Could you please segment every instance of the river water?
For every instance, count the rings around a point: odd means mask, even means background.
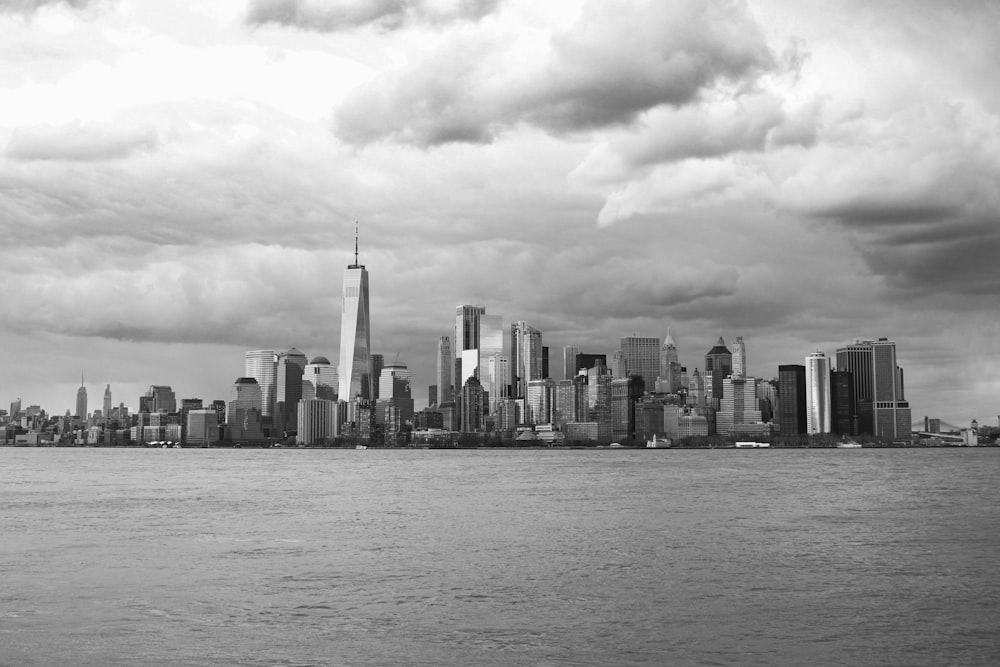
[[[573,450],[574,451],[0,449],[0,665],[604,665],[999,664],[1000,654],[1000,449],[699,451]]]

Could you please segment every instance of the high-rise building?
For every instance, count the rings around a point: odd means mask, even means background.
[[[322,440],[334,438],[338,435],[337,412],[337,405],[334,401],[317,398],[298,401],[296,427],[297,425],[296,442],[303,445],[313,445],[320,444]]]
[[[574,346],[563,346],[563,380],[567,380],[571,379],[578,374],[579,369],[576,365],[576,359],[580,352],[579,348]]]
[[[544,379],[543,370],[542,332],[530,326],[525,321],[518,321],[511,324],[511,343],[510,362],[512,391],[515,398],[525,398],[527,389],[527,385],[530,381]]]
[[[734,431],[734,426],[760,423],[762,418],[757,397],[756,386],[757,382],[756,378],[742,376],[738,377],[734,373],[723,381],[723,396],[720,402],[720,407],[716,414],[716,431],[719,435],[728,436],[732,435]]]
[[[410,371],[404,362],[395,361],[383,366],[379,383],[379,390],[380,402],[397,408],[399,412],[399,418],[402,423],[412,421],[414,412],[414,402],[412,396]]]
[[[478,377],[481,317],[486,314],[486,307],[477,305],[458,305],[456,309],[456,321],[455,336],[452,342],[453,353],[457,363],[453,385],[459,393],[464,384],[465,379],[469,377]],[[474,354],[466,354],[467,351],[475,351]],[[471,362],[476,368],[468,367]]]
[[[437,392],[437,404],[441,404],[453,400],[452,386],[453,382],[455,362],[455,358],[452,352],[451,340],[449,336],[442,336],[438,339],[436,364]]]
[[[261,409],[263,417],[271,417],[273,413],[276,387],[276,370],[277,354],[272,350],[254,350],[245,352],[245,370],[244,377],[251,377],[257,380],[262,392],[262,405]]]
[[[856,426],[854,419],[856,412],[854,396],[854,388],[852,374],[848,371],[831,371],[831,428],[833,433],[845,435],[857,435]]]
[[[487,375],[489,382],[485,389],[488,394],[488,404],[489,414],[495,414],[501,401],[510,397],[510,364],[508,355],[497,353],[486,359]]]
[[[781,435],[795,435],[807,433],[806,412],[806,370],[804,365],[779,365],[778,408],[778,419]]]
[[[552,422],[552,396],[554,388],[554,380],[539,378],[528,382],[525,399],[528,413],[526,423],[535,424],[547,424]]]
[[[904,397],[903,372],[896,362],[896,345],[884,337],[877,340],[857,341],[853,344],[837,349],[836,355],[838,370],[852,372],[858,434],[868,433],[885,440],[909,439],[912,435],[910,406]]]
[[[726,346],[721,335],[715,345],[705,356],[705,367],[703,377],[708,401],[717,407],[723,395],[723,380],[732,374],[732,354]]]
[[[111,418],[112,406],[112,396],[110,388],[110,384],[107,384],[103,399],[103,417],[106,425]]]
[[[597,439],[601,441],[609,441],[612,436],[612,388],[613,376],[603,364],[598,364],[587,371],[588,413],[588,421],[598,424],[598,434]]]
[[[602,366],[607,367],[607,354],[579,353],[576,358],[576,362],[577,372],[589,370],[599,363]]]
[[[492,393],[497,387],[509,382],[503,374],[505,368],[497,368],[496,371],[502,374],[494,378],[494,367],[490,365],[490,359],[504,354],[504,331],[501,316],[483,314],[480,318],[480,333],[478,361],[479,377],[484,392],[489,394],[488,405],[484,403],[484,410],[492,412],[495,405]]]
[[[611,435],[615,440],[634,439],[636,430],[636,404],[644,392],[643,380],[641,375],[631,374],[624,378],[614,378],[610,384],[611,404]],[[656,349],[660,346],[657,338]]]
[[[153,413],[173,413],[177,412],[177,406],[175,394],[170,386],[160,385],[152,385],[147,391],[144,404],[147,409],[142,411],[147,411]],[[139,402],[143,405],[143,400]]]
[[[644,390],[653,391],[660,368],[660,355],[661,341],[659,337],[642,337],[634,335],[620,338],[620,349],[625,357],[626,371],[629,375],[638,375],[642,377]]]
[[[378,400],[379,398],[381,372],[385,364],[384,359],[384,355],[380,354],[372,354],[370,361],[370,369],[372,385],[372,400]]]
[[[231,395],[226,412],[227,437],[234,439],[246,438],[255,439],[262,437],[261,422],[261,416],[262,394],[261,389],[255,378],[247,377],[241,377],[236,379],[231,390]]]
[[[461,398],[461,432],[480,432],[483,428],[483,390],[478,378],[470,377],[462,387]]]
[[[84,382],[83,374],[81,377],[81,385],[78,389],[76,397],[76,414],[74,415],[85,421],[88,415],[87,410],[87,391]]]
[[[371,353],[369,299],[369,279],[367,269],[358,262],[357,236],[354,260],[344,271],[341,322],[340,355],[338,370],[339,387],[338,398],[351,406],[356,405],[355,396],[369,399],[372,395]],[[349,407],[348,419],[354,422],[353,408]]]
[[[747,373],[747,360],[746,347],[744,342],[742,336],[737,336],[733,346],[732,357],[732,375],[735,377],[744,377]]]
[[[327,358],[322,356],[316,356],[304,367],[303,380],[309,382],[313,388],[314,397],[326,400],[337,400],[337,394],[339,383],[337,368],[331,364]]]
[[[294,347],[287,351],[277,355],[274,424],[277,431],[293,430],[296,420],[297,403],[302,397],[302,384],[307,357]]]
[[[613,351],[610,368],[612,376],[615,379],[627,378],[629,371],[626,356],[624,352],[621,349]]]
[[[186,442],[190,445],[197,445],[208,446],[219,440],[219,423],[215,410],[211,409],[192,409],[187,412],[186,427]]]
[[[658,385],[657,391],[664,391],[668,393],[677,393],[683,386],[681,376],[681,367],[679,363],[678,349],[668,329],[665,339],[660,347]]]
[[[820,351],[809,355],[805,359],[806,405],[806,423],[807,431],[810,435],[827,433],[831,433],[831,402],[830,397],[831,377],[830,359]]]
[[[694,406],[698,407],[702,407],[706,405],[706,392],[704,379],[697,368],[696,368],[689,382],[689,403]]]

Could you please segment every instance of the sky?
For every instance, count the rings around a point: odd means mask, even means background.
[[[370,271],[372,350],[409,365],[418,408],[434,380],[436,338],[454,333],[455,306],[469,303],[542,330],[556,376],[565,344],[609,355],[626,335],[665,336],[669,329],[690,372],[719,338],[746,340],[749,373],[771,379],[779,366],[865,338],[894,339],[915,421],[928,414],[954,424],[995,423],[1000,410],[1000,81],[1000,3],[984,0],[805,0],[621,0],[328,0],[0,0],[0,229],[5,247],[0,265],[0,407],[19,397],[59,415],[73,406],[82,374],[94,409],[110,383],[114,402],[134,407],[150,384],[169,384],[181,398],[227,399],[249,349],[299,349],[309,356],[338,357],[342,270],[353,261],[355,222],[360,227],[360,260]]]

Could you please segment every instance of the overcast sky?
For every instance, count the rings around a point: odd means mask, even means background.
[[[106,386],[132,409],[149,384],[170,384],[179,397],[227,398],[248,349],[297,347],[308,356],[338,357],[341,279],[352,258],[355,219],[361,225],[361,260],[370,271],[373,349],[410,365],[418,407],[432,382],[437,336],[453,333],[455,305],[469,303],[542,329],[557,375],[564,344],[609,354],[623,335],[674,336],[688,370],[699,367],[718,336],[746,339],[750,374],[769,379],[784,364],[864,338],[894,338],[915,420],[926,414],[963,426],[973,417],[994,425],[1000,410],[1000,4],[989,0],[644,1],[432,0],[0,0],[0,230],[4,244],[0,298],[0,406],[17,398],[60,414],[73,406],[82,371],[95,409]]]

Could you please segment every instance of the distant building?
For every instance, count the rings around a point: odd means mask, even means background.
[[[250,377],[256,379],[261,389],[262,399],[261,412],[264,417],[272,417],[275,398],[277,371],[277,354],[272,350],[255,350],[245,352],[245,370],[244,377]]]
[[[530,326],[525,321],[518,321],[511,324],[511,341],[510,364],[512,394],[514,398],[525,398],[529,381],[544,379],[543,368],[542,332]]]
[[[381,372],[384,366],[384,355],[380,354],[370,354],[370,373],[372,390],[371,399],[377,401],[380,397],[380,388],[379,384],[381,376]]]
[[[87,392],[82,375],[81,377],[81,385],[78,389],[76,396],[76,411],[75,415],[81,419],[86,420],[88,415],[87,408],[88,410],[87,401]]]
[[[579,348],[575,346],[565,346],[563,349],[563,380],[567,380],[571,379],[577,375],[579,370],[576,364],[576,360],[580,352]]]
[[[320,444],[323,440],[335,438],[338,434],[338,426],[336,402],[326,399],[317,398],[309,400],[300,400],[297,407],[297,424],[296,443],[306,445],[313,445]]]
[[[611,414],[612,438],[616,440],[629,439],[634,439],[636,431],[636,404],[644,392],[644,383],[641,375],[630,375],[625,378],[614,378],[611,383]]]
[[[792,365],[779,365],[778,412],[778,420],[781,435],[798,435],[807,433],[806,408],[806,369],[804,365]]]
[[[903,372],[896,362],[896,344],[884,337],[877,340],[857,341],[853,344],[837,349],[836,356],[838,370],[850,371],[853,379],[854,395],[857,412],[857,433],[868,433],[885,440],[908,440],[912,437],[911,414],[909,404],[904,395]]]
[[[337,369],[326,357],[316,356],[303,368],[303,380],[311,384],[313,388],[314,397],[326,400],[338,400],[339,379]]]
[[[339,400],[345,401],[348,406],[348,419],[357,423],[357,416],[352,412],[358,405],[356,398],[368,399],[372,397],[371,343],[370,338],[369,277],[366,267],[358,262],[357,236],[354,260],[344,271],[342,293],[341,332],[338,371],[339,388],[337,393]]]
[[[461,432],[477,432],[483,430],[484,402],[483,390],[479,380],[474,377],[469,377],[463,386],[461,396]]]
[[[831,424],[832,432],[843,435],[857,435],[857,425],[855,421],[856,409],[853,378],[851,371],[831,371]]]
[[[705,356],[705,370],[703,377],[705,383],[706,399],[713,407],[718,407],[723,394],[723,381],[732,374],[732,354],[726,346],[721,335],[716,344]]]
[[[440,404],[453,400],[452,388],[455,366],[455,360],[452,350],[451,340],[449,336],[441,336],[438,340],[436,354],[437,399],[434,404]]]
[[[661,341],[659,337],[642,337],[634,335],[620,338],[620,349],[625,358],[626,372],[630,375],[637,375],[642,378],[644,390],[652,390],[660,369],[660,355]]]
[[[151,385],[146,394],[147,403],[150,412],[156,412],[173,413],[177,412],[177,406],[175,394],[170,386],[158,385]]]
[[[208,446],[219,440],[219,424],[216,413],[213,409],[203,409],[198,408],[187,411],[186,438],[187,445]]]
[[[744,377],[747,373],[747,361],[746,346],[743,340],[742,336],[737,336],[733,346],[732,357],[732,375],[735,377]]]
[[[734,426],[761,423],[762,418],[757,397],[756,386],[757,382],[756,378],[735,375],[735,373],[723,381],[723,396],[720,402],[720,406],[716,413],[716,432],[720,435],[728,437],[734,434]]]

